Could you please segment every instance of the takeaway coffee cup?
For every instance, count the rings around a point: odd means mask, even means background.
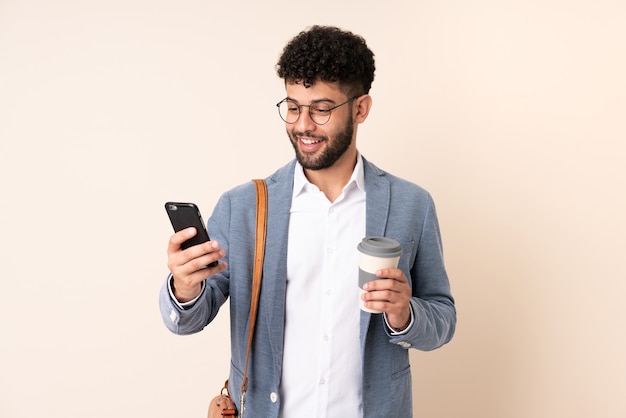
[[[364,237],[357,247],[359,254],[359,296],[366,292],[363,287],[367,282],[380,279],[374,274],[378,269],[385,268],[393,268],[397,267],[399,259],[402,253],[402,248],[398,242],[390,238],[374,236]],[[363,300],[359,298],[360,308],[366,312],[375,313],[381,313],[382,311],[365,308]]]

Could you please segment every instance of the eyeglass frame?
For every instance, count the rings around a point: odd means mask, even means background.
[[[302,107],[309,107],[309,117],[316,125],[321,126],[327,124],[330,120],[333,110],[344,105],[353,101],[362,95],[357,95],[344,102],[334,106],[325,110],[328,112],[328,119],[323,123],[319,123],[315,121],[311,112],[311,106],[318,104],[327,100],[320,100],[317,102],[312,103],[308,105],[301,104],[297,104],[294,100],[287,97],[278,102],[276,105],[281,120],[288,124],[295,124],[299,119],[302,113]],[[280,111],[280,105],[285,102],[291,102],[298,107],[298,117],[292,122],[288,122],[282,115]]]

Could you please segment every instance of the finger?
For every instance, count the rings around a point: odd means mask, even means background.
[[[382,279],[375,280],[368,282],[363,285],[363,289],[369,292],[370,293],[377,291],[381,291],[387,289],[391,286],[391,284],[389,280],[385,278],[380,278]]]
[[[208,241],[203,243],[192,246],[182,251],[182,254],[184,254],[185,258],[190,259],[196,258],[208,254],[218,253],[222,251],[220,245],[218,241]],[[220,258],[219,253],[216,259]]]
[[[392,292],[387,290],[375,290],[373,291],[369,291],[363,294],[363,300],[370,302],[389,302],[392,297]]]
[[[207,266],[215,261],[225,257],[226,253],[220,246],[219,242],[215,241],[209,241],[204,243],[193,246],[184,250],[179,250],[168,255],[168,266],[173,273],[176,272],[180,274],[188,275]]]
[[[402,286],[407,283],[405,279],[403,281],[402,276],[398,278],[394,277],[382,277],[376,280],[368,282],[363,286],[364,290],[372,291],[376,290],[377,291],[395,289],[399,286]]]
[[[407,281],[401,269],[397,268],[385,268],[376,271],[376,276],[381,278],[385,278],[398,280],[403,281]]]
[[[227,266],[227,262],[220,262],[217,266],[213,267],[207,267],[208,263],[204,263],[201,267],[195,270],[184,276],[184,279],[178,279],[186,286],[194,286],[199,284],[203,281],[207,279],[211,276],[216,274],[224,270]],[[174,275],[175,282],[177,279],[176,275]]]
[[[215,253],[211,256],[204,256],[196,258],[183,265],[177,267],[171,270],[174,279],[175,297],[179,300],[190,300],[198,294],[199,287],[201,282],[222,271],[227,268],[227,262],[220,262],[216,267],[206,267],[218,253]],[[221,253],[225,253],[222,249]]]
[[[172,235],[169,240],[168,247],[168,254],[170,254],[180,250],[181,244],[196,235],[197,231],[194,227],[190,227],[182,230]]]
[[[197,256],[192,258],[186,263],[184,267],[191,273],[201,269],[204,269],[212,263],[218,261],[226,255],[225,251],[221,249],[216,250],[218,251],[202,252]],[[185,250],[186,253],[189,250]],[[214,274],[213,272],[210,274]]]

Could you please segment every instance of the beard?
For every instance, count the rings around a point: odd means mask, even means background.
[[[354,131],[354,127],[353,123],[347,123],[344,128],[331,142],[326,135],[317,135],[307,134],[300,132],[286,130],[295,152],[298,161],[304,169],[315,170],[321,170],[331,167],[349,148],[351,144]],[[321,154],[317,157],[309,153],[303,153],[298,146],[298,136],[302,135],[314,139],[323,140],[326,145]]]

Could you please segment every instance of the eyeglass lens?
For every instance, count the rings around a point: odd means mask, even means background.
[[[299,105],[292,101],[285,100],[278,105],[280,116],[287,123],[295,123],[299,118],[301,110],[304,106],[308,108],[309,115],[314,122],[321,125],[327,123],[330,118],[332,107],[326,103],[314,103],[310,105]]]

